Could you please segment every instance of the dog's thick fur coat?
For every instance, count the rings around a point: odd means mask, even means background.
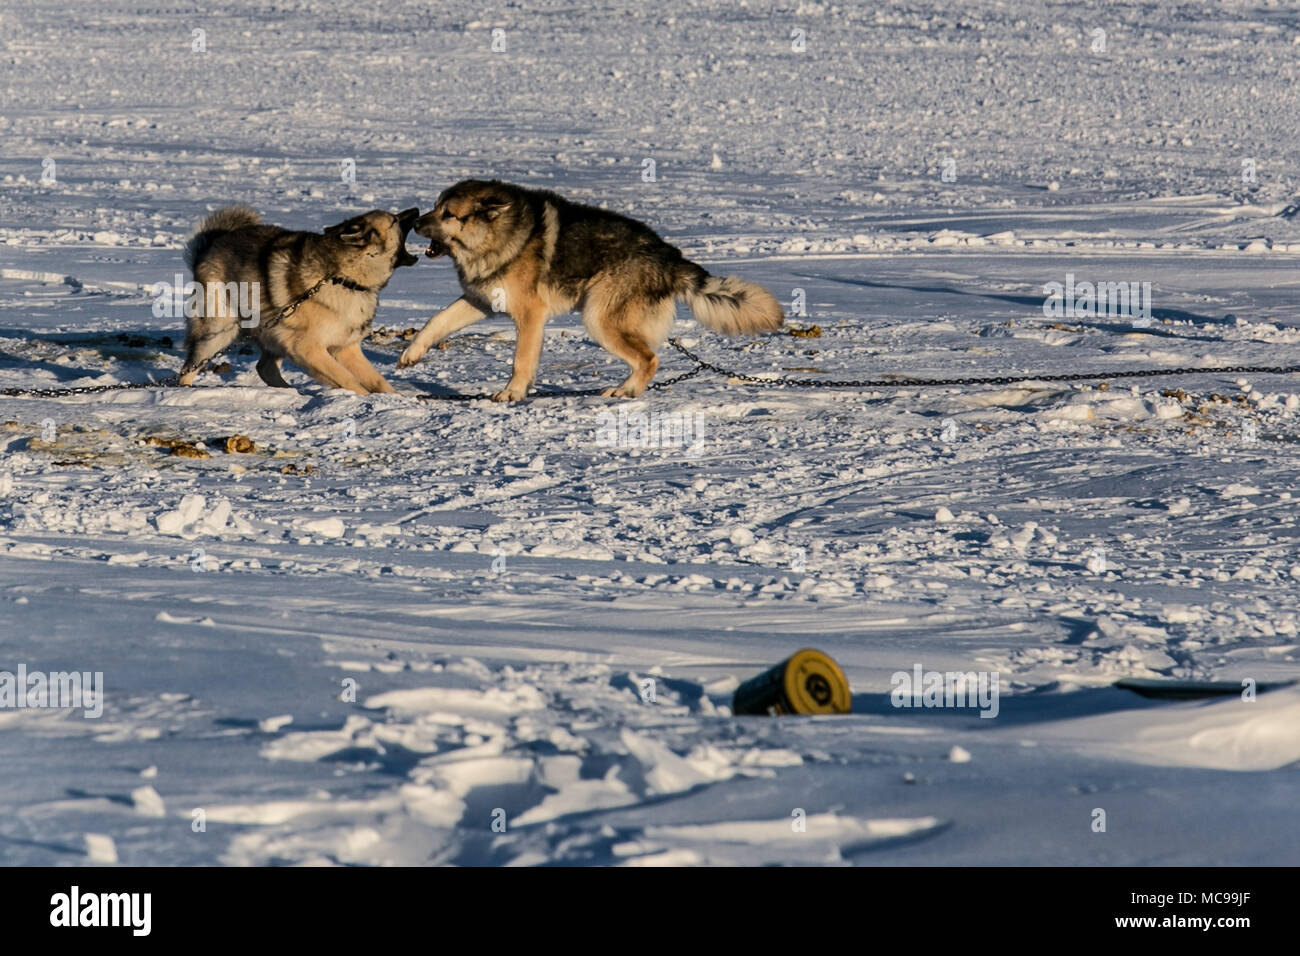
[[[673,326],[676,300],[684,300],[702,325],[727,335],[773,331],[783,324],[783,308],[764,287],[736,277],[716,277],[688,259],[644,224],[619,214],[565,200],[553,192],[529,189],[496,181],[466,180],[443,191],[432,211],[419,218],[414,231],[431,240],[428,256],[451,255],[465,295],[430,320],[400,357],[399,367],[411,366],[444,337],[495,312],[507,312],[516,323],[517,337],[512,376],[505,388],[492,397],[499,401],[522,401],[535,380],[546,320],[572,309],[580,310],[586,330],[596,342],[632,368],[626,380],[605,395],[634,398],[644,391],[658,368],[657,352]]]
[[[230,206],[215,211],[203,221],[185,249],[185,259],[202,291],[202,299],[187,320],[187,356],[179,381],[188,387],[202,367],[242,335],[254,340],[263,352],[256,368],[263,381],[274,387],[289,387],[280,373],[281,360],[287,358],[324,384],[362,394],[394,391],[361,351],[361,343],[370,330],[380,293],[397,267],[419,261],[405,249],[405,239],[419,212],[413,208],[398,215],[376,210],[328,228],[323,233],[297,232],[262,223],[258,213],[246,206]],[[237,285],[256,286],[256,293],[242,297],[251,306],[250,315],[239,314]],[[324,280],[317,291],[280,319],[279,311]]]

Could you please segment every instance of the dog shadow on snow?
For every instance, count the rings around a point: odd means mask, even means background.
[[[0,340],[11,339],[47,344],[69,354],[75,349],[84,354],[88,349],[105,359],[114,359],[130,367],[111,370],[133,381],[151,381],[173,375],[175,369],[158,363],[168,356],[183,357],[183,332],[171,335],[153,332],[55,333],[34,333],[26,329],[0,328]],[[111,369],[101,364],[66,365],[0,348],[0,370],[23,370],[49,373],[59,385],[102,376]],[[433,379],[406,383],[399,393],[424,399],[452,401],[473,401],[489,397],[472,390],[461,391]],[[236,378],[252,371],[251,362],[244,361],[255,353],[252,349],[232,348],[225,359],[234,367]],[[296,384],[295,389],[302,394],[313,394],[318,383],[309,381]],[[419,389],[414,395],[409,391],[411,387]]]
[[[110,358],[139,367],[148,374],[168,375],[172,370],[155,364],[160,357],[181,353],[176,344],[184,335],[150,332],[103,332],[35,333],[28,329],[0,328],[0,340],[11,340],[48,345],[65,354],[70,354],[74,349],[83,353],[89,350],[106,359]],[[21,354],[13,350],[0,348],[0,368],[29,370],[47,372],[60,382],[67,382],[104,375],[109,369],[100,363],[83,367],[60,364],[46,359]]]

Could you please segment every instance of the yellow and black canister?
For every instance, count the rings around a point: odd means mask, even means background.
[[[841,714],[851,710],[851,694],[848,682],[838,664],[825,653],[806,647],[769,670],[741,684],[734,693],[732,709],[734,715]]]

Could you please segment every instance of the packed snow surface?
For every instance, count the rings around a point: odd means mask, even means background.
[[[7,864],[1294,864],[1300,861],[1300,688],[1281,686],[1300,675],[1300,376],[1234,372],[1107,380],[1117,370],[1299,364],[1300,10],[1274,2],[653,3],[290,2],[148,7],[118,0],[10,1],[0,9],[0,389],[164,380],[180,367],[183,320],[154,312],[158,284],[186,280],[179,251],[197,219],[223,203],[247,202],[286,227],[318,229],[370,208],[429,208],[442,188],[472,175],[544,187],[645,220],[711,271],[763,282],[807,334],[731,340],[705,332],[681,309],[672,333],[712,363],[749,376],[821,380],[1096,373],[1092,382],[852,389],[753,387],[707,373],[628,402],[549,396],[514,405],[449,399],[497,390],[508,376],[514,325],[494,316],[399,371],[403,336],[459,294],[446,258],[399,271],[384,293],[368,354],[400,394],[355,397],[285,367],[294,391],[262,386],[244,350],[193,387],[0,399],[0,672],[102,672],[102,717],[65,709],[0,707],[0,862]],[[729,710],[734,687],[807,645],[834,656],[855,692],[848,716],[735,719]],[[625,372],[569,315],[547,326],[542,390],[614,386]],[[972,708],[895,707],[896,676],[916,669],[999,679],[996,717]],[[1185,702],[1144,698],[1112,685],[1124,678],[1224,681],[1243,692]],[[1129,312],[1098,315],[1077,293],[1121,282]],[[660,381],[692,368],[665,348]],[[233,435],[253,440],[251,454],[224,450]]]

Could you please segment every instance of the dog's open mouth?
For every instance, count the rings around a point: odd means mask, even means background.
[[[430,240],[430,243],[424,254],[430,258],[435,259],[450,253],[447,245],[435,238]]]
[[[396,215],[398,226],[400,230],[400,242],[394,262],[394,267],[409,266],[415,265],[418,261],[418,257],[410,253],[406,247],[408,236],[418,220],[419,214],[418,208],[411,208]]]

